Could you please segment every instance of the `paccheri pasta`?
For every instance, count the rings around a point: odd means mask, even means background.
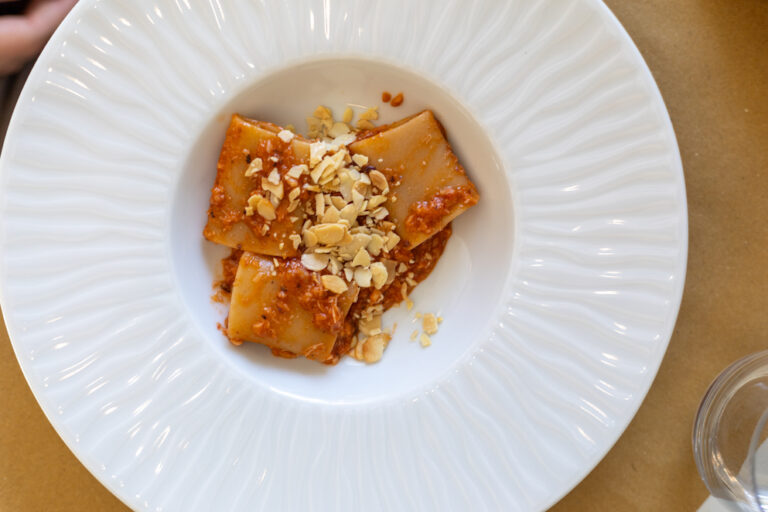
[[[376,108],[364,112],[353,130],[350,125],[352,114],[346,110],[341,121],[334,121],[330,110],[320,106],[308,121],[310,140],[274,124],[233,115],[221,151],[204,233],[206,239],[232,248],[232,254],[223,261],[224,275],[219,288],[231,297],[225,332],[232,343],[254,342],[267,345],[277,357],[300,356],[333,365],[345,354],[370,363],[380,360],[392,334],[381,324],[382,313],[402,301],[433,270],[451,234],[451,221],[479,201],[478,192],[449,146],[442,127],[430,111],[424,111],[387,126],[372,126],[378,115]]]

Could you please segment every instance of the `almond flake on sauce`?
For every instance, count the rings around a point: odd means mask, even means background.
[[[263,164],[262,159],[257,157],[257,158],[252,159],[245,172],[245,177],[250,177],[263,169]]]
[[[293,134],[290,130],[284,129],[278,133],[278,137],[284,142],[290,142],[294,137],[294,132]]]
[[[340,294],[348,290],[348,287],[344,280],[338,276],[334,275],[322,275],[321,278],[321,282],[324,288],[334,293]]]

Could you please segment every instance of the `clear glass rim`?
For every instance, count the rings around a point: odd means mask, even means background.
[[[724,411],[732,396],[747,383],[757,377],[768,376],[768,349],[741,358],[724,369],[712,382],[704,395],[696,414],[692,431],[692,445],[695,462],[698,470],[705,484],[713,496],[742,502],[751,506],[756,510],[760,510],[751,488],[745,488],[736,475],[730,472],[723,463],[716,435]]]

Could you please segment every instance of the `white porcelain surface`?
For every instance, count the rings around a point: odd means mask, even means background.
[[[127,504],[141,510],[538,510],[555,502],[588,473],[622,433],[648,390],[669,341],[682,294],[687,246],[686,206],[681,164],[668,116],[648,70],[626,34],[602,3],[593,0],[529,1],[422,1],[295,0],[291,2],[195,0],[113,2],[81,1],[52,39],[30,77],[13,118],[0,163],[0,290],[6,323],[24,374],[52,424],[84,464]],[[274,358],[261,346],[231,347],[214,326],[223,313],[209,299],[221,249],[201,239],[205,209],[228,116],[234,111],[295,126],[320,102],[340,110],[347,103],[377,105],[382,90],[406,92],[402,108],[382,107],[383,121],[432,107],[482,194],[481,204],[455,222],[455,234],[434,274],[414,292],[417,310],[440,312],[446,319],[428,350],[407,339],[414,327],[403,307],[386,316],[399,327],[381,363],[369,367],[347,359],[335,367]]]

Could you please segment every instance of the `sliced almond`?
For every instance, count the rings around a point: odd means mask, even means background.
[[[384,240],[379,234],[371,235],[370,241],[367,246],[367,249],[370,254],[374,256],[378,256],[381,252],[381,251],[384,246]]]
[[[340,210],[344,208],[347,204],[347,203],[342,197],[335,195],[331,196],[330,197],[330,201],[333,206],[337,209]]]
[[[322,217],[322,223],[337,223],[340,219],[339,210],[335,206],[331,205],[326,208],[324,213]]]
[[[301,236],[295,233],[289,235],[289,239],[292,243],[294,249],[298,249],[301,243]]]
[[[261,185],[264,190],[268,191],[279,199],[282,199],[284,196],[284,184],[278,180],[278,184],[273,183],[267,179],[262,178]]]
[[[400,241],[401,239],[396,233],[392,232],[390,232],[387,236],[386,244],[385,246],[388,252],[395,248]]]
[[[310,247],[315,247],[318,243],[318,239],[315,233],[307,230],[303,234],[303,238],[305,246]]]
[[[371,263],[371,259],[370,255],[364,248],[360,248],[352,261],[352,266],[364,267],[368,267]]]
[[[324,287],[331,292],[339,294],[344,292],[348,290],[348,286],[341,277],[334,275],[322,275],[321,278],[321,282]]]
[[[338,275],[341,271],[343,267],[341,263],[338,259],[331,255],[329,260],[328,269],[331,273]]]
[[[353,117],[353,110],[349,107],[347,107],[344,111],[342,117],[342,121],[345,123],[350,123]]]
[[[326,268],[328,264],[330,257],[326,254],[306,253],[301,256],[301,262],[304,267],[311,271],[320,271]]]
[[[269,200],[260,195],[256,194],[248,199],[248,203],[250,207],[255,209],[261,216],[267,220],[274,220],[276,217],[276,215],[274,207]]]
[[[269,182],[275,185],[279,184],[281,179],[279,172],[277,169],[273,169],[270,173],[267,179]]]
[[[354,279],[356,283],[359,286],[363,288],[367,288],[371,286],[372,273],[370,269],[364,268],[357,268],[354,272]]]
[[[315,197],[315,214],[319,217],[323,217],[325,210],[325,203],[323,194],[316,194]]]
[[[354,276],[354,271],[350,268],[344,268],[344,274],[347,281],[352,281]]]
[[[368,201],[368,207],[369,209],[373,209],[386,202],[387,198],[385,195],[375,195],[377,196],[372,196]]]
[[[438,322],[435,314],[428,313],[423,316],[422,325],[422,329],[426,334],[431,335],[438,333]]]
[[[335,122],[331,128],[328,132],[329,136],[334,138],[339,136],[345,134],[349,133],[350,129],[346,123],[342,122]]]
[[[381,321],[382,319],[381,315],[372,315],[367,318],[362,318],[358,323],[358,328],[361,333],[367,336],[379,334],[382,332],[382,325]]]
[[[387,207],[380,206],[375,209],[369,205],[369,208],[373,210],[371,215],[374,219],[379,220],[381,220],[385,218],[389,215],[389,211],[385,208]]]
[[[362,345],[362,358],[368,364],[377,362],[382,358],[384,350],[391,338],[387,333],[382,333],[367,338]]]
[[[383,173],[377,170],[372,170],[369,174],[370,179],[372,184],[377,188],[383,193],[386,193],[388,190],[388,183],[386,178]]]
[[[280,139],[284,142],[290,142],[294,137],[294,133],[293,133],[289,130],[283,129],[277,134]]]
[[[378,107],[373,107],[369,108],[361,114],[359,118],[363,120],[377,120],[379,116],[378,111],[377,112]]]
[[[316,235],[319,242],[325,245],[333,245],[343,240],[344,236],[347,231],[347,227],[345,225],[338,223],[331,224],[323,224],[315,226],[313,230]]]
[[[286,174],[296,179],[297,179],[303,174],[308,172],[308,166],[305,164],[296,165],[292,166]]]
[[[327,146],[322,142],[314,142],[310,144],[310,166],[313,167],[320,163],[323,158],[327,152]]]
[[[351,194],[352,198],[352,202],[358,211],[362,210],[363,203],[365,200],[365,196],[361,193],[354,187]]]
[[[370,265],[370,269],[372,276],[373,284],[376,289],[381,289],[386,283],[388,276],[388,272],[385,266],[382,262],[375,262]]]
[[[297,200],[301,193],[301,190],[297,187],[292,189],[291,190],[288,195],[289,201],[293,201]]]
[[[357,216],[357,210],[353,204],[348,204],[342,208],[340,212],[340,218],[348,221],[351,225],[355,223]]]
[[[354,154],[356,155],[352,155],[352,161],[360,167],[361,167],[365,166],[368,162],[368,157],[364,155],[360,154]]]
[[[263,164],[262,159],[257,157],[257,158],[252,159],[245,172],[245,177],[250,177],[257,173],[263,169]]]

